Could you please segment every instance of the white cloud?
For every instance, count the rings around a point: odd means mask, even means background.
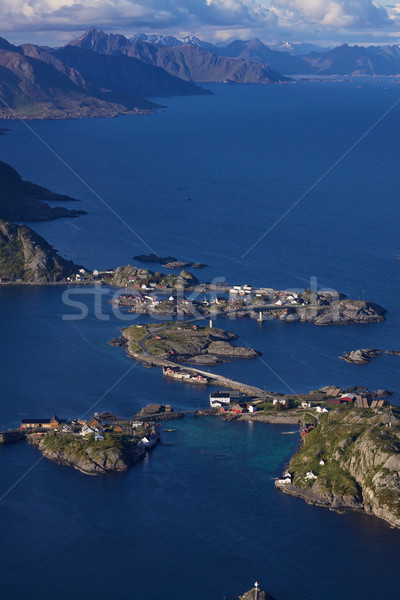
[[[347,41],[357,40],[361,35],[375,36],[382,31],[387,37],[400,28],[400,4],[384,7],[375,0],[0,0],[0,11],[1,35],[18,41],[41,38],[43,42],[69,39],[93,25],[104,30],[129,34],[139,31],[155,31],[175,33],[192,33],[211,39],[246,38],[258,36],[262,39],[311,39],[339,40],[348,34]]]
[[[373,0],[272,0],[271,8],[282,23],[289,24],[301,23],[311,25],[316,24],[323,27],[346,28],[352,28],[356,27],[361,28],[380,28],[390,24],[390,20],[386,9]]]

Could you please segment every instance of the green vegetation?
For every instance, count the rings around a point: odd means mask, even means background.
[[[15,282],[16,279],[23,279],[25,272],[25,262],[22,242],[18,239],[5,238],[3,242],[0,236],[0,276]]]
[[[92,448],[97,454],[113,449],[119,453],[123,453],[127,450],[129,443],[129,438],[125,435],[113,433],[104,433],[104,440],[96,441],[93,434],[83,437],[72,433],[48,432],[41,442],[46,449],[53,452],[62,452],[76,456],[78,458],[86,455],[88,449]]]

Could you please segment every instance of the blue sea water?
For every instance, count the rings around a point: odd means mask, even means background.
[[[377,123],[399,97],[397,83],[362,80],[357,82],[305,82],[291,86],[211,86],[214,96],[167,99],[168,109],[155,115],[104,120],[4,123],[12,130],[1,138],[0,159],[12,164],[25,178],[78,198],[88,215],[75,220],[30,224],[65,256],[91,268],[107,268],[131,262],[134,254],[153,252],[210,264],[196,274],[203,279],[223,278],[230,283],[252,283],[291,289],[309,287],[310,277],[317,277],[319,287],[335,288],[351,297],[371,299],[389,309],[385,324],[320,328],[309,324],[218,319],[218,325],[239,334],[239,342],[262,350],[262,360],[227,363],[215,368],[220,372],[267,389],[306,391],[329,383],[393,389],[393,402],[400,403],[399,357],[383,356],[362,368],[337,359],[343,351],[363,347],[400,349],[398,202],[399,105]],[[2,542],[2,598],[107,598],[117,593],[123,599],[207,600],[227,598],[250,588],[256,578],[279,600],[377,598],[398,599],[396,571],[400,554],[400,533],[375,518],[357,514],[338,515],[275,492],[273,481],[297,447],[298,436],[281,434],[293,428],[188,418],[175,423],[176,432],[164,434],[175,445],[157,447],[145,462],[125,474],[93,479],[42,459],[0,502]],[[85,320],[62,320],[75,311],[62,302],[63,287],[7,287],[0,288],[2,400],[0,410],[0,428],[15,426],[24,416],[80,415],[96,404],[96,409],[131,415],[147,402],[169,402],[176,408],[189,409],[207,405],[207,391],[164,380],[160,372],[132,363],[121,350],[106,345],[124,324],[111,312],[106,288],[102,302],[104,320],[97,319],[94,310],[95,295],[89,288],[83,297],[90,310]],[[20,444],[0,448],[1,496],[41,457],[34,448]],[[376,122],[371,132],[250,251],[254,243]],[[216,461],[218,453],[232,453],[232,460]]]

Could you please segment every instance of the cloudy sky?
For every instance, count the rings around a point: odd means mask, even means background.
[[[30,41],[43,44],[58,45],[79,35],[91,26],[110,32],[122,33],[128,36],[136,32],[157,32],[178,35],[194,34],[213,42],[257,37],[266,42],[283,40],[312,42],[324,45],[335,43],[400,43],[400,2],[369,0],[0,0],[0,35],[15,43]]]

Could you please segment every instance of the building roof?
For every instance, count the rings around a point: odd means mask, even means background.
[[[46,424],[50,424],[50,423],[53,419],[46,418],[42,419],[32,418],[30,419],[23,419],[21,420],[22,424],[31,424],[29,423],[35,424],[39,424],[41,423]]]

